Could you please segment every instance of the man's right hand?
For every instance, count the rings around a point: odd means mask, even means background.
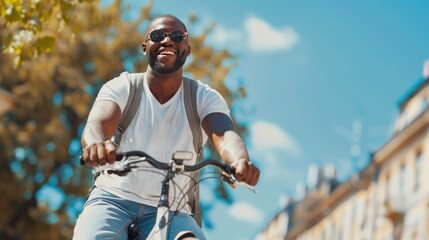
[[[82,160],[83,160],[85,164],[95,167],[99,166],[104,165],[107,163],[112,164],[116,161],[116,148],[114,144],[109,140],[106,141],[92,144],[87,146],[83,149]]]

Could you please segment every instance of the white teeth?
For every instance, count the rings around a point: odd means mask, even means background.
[[[171,51],[163,51],[159,53],[162,55],[175,55],[175,53]]]

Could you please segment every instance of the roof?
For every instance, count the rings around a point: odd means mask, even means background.
[[[400,110],[404,110],[403,109],[410,99],[416,95],[419,91],[429,84],[429,77],[425,78],[427,79],[422,78],[418,81],[408,90],[404,96],[400,98],[399,102],[399,106]]]

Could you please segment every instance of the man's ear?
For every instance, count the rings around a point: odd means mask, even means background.
[[[142,43],[141,46],[142,50],[144,55],[146,55],[146,43]]]
[[[188,57],[191,53],[191,45],[190,47],[189,43],[187,43],[187,49],[188,47],[187,55]]]

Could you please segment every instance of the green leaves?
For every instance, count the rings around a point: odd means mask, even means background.
[[[92,1],[62,0],[30,0],[0,0],[0,23],[2,17],[6,24],[6,27],[1,35],[2,49],[3,53],[12,55],[15,69],[23,63],[31,60],[45,53],[49,53],[54,47],[59,34],[65,34],[72,41],[77,30],[75,24],[77,21],[76,17],[77,9],[80,5],[93,5]]]
[[[7,4],[5,9],[4,7],[2,10],[2,16],[4,16],[7,21],[10,22],[20,21],[22,18],[21,13],[22,9],[21,6],[14,5],[10,4]],[[5,1],[8,2],[18,2],[16,1]]]
[[[45,37],[38,38],[35,43],[35,47],[36,47],[38,53],[41,53],[53,51],[52,50],[55,45],[55,41],[56,42],[54,37],[48,36],[43,36]]]

